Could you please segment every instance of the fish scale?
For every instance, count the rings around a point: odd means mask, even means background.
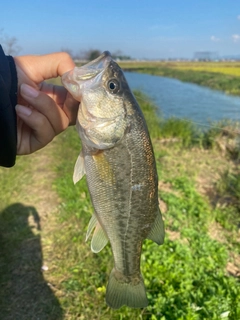
[[[112,249],[114,260],[114,267],[110,275],[106,293],[106,300],[109,306],[116,309],[124,305],[136,308],[142,308],[147,306],[147,299],[142,276],[140,270],[140,262],[142,243],[147,237],[159,244],[163,244],[164,234],[164,227],[158,203],[158,179],[154,154],[146,123],[142,113],[128,85],[121,69],[112,59],[109,53],[105,52],[100,57],[81,68],[76,68],[63,76],[62,81],[65,86],[75,98],[81,101],[78,114],[77,125],[83,148],[75,166],[74,177],[74,182],[79,181],[85,172],[89,191],[94,209],[94,213],[88,227],[87,238],[95,226],[95,230],[92,238],[91,247],[94,252],[100,252],[109,240]]]

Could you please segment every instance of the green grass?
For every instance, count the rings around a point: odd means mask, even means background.
[[[225,210],[218,212],[217,219],[226,229],[231,230],[238,230],[240,226],[240,174],[238,166],[233,169],[228,169],[223,172],[220,179],[216,184],[216,189],[223,202],[228,206],[230,203],[230,211]],[[224,219],[224,215],[228,214],[228,220]]]

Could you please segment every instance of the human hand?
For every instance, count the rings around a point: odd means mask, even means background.
[[[24,56],[14,57],[18,76],[18,105],[16,106],[17,120],[17,133],[18,139],[17,154],[28,154],[34,152],[48,144],[55,136],[67,128],[69,124],[75,124],[79,102],[74,100],[64,87],[46,83],[44,80],[59,76],[75,67],[75,65],[70,56],[66,53],[62,52],[39,56]]]

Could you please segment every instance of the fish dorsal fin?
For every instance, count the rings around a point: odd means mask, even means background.
[[[73,181],[75,185],[83,176],[84,176],[85,172],[84,160],[82,150],[79,155],[75,164],[73,176]]]
[[[157,215],[151,230],[147,237],[149,239],[155,242],[160,245],[163,244],[164,240],[165,232],[164,228],[164,224],[161,213],[159,207],[158,210]]]
[[[106,245],[108,243],[108,239],[104,231],[98,221],[92,238],[91,244],[91,248],[92,252],[97,253],[101,251]]]
[[[93,214],[89,222],[87,231],[86,236],[86,237],[85,241],[87,241],[94,228],[95,228],[98,222],[95,214]]]

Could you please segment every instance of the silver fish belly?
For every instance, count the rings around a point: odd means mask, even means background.
[[[159,244],[164,242],[164,227],[158,203],[158,179],[153,149],[146,124],[140,108],[130,90],[119,66],[110,58],[108,52],[104,54],[90,64],[90,71],[87,76],[80,69],[80,77],[84,78],[84,83],[79,90],[81,103],[78,117],[77,126],[82,142],[83,148],[75,166],[74,181],[77,182],[85,172],[91,198],[95,212],[89,224],[87,238],[95,227],[91,245],[93,252],[98,252],[110,241],[114,259],[114,267],[110,275],[106,295],[106,302],[112,308],[117,309],[124,305],[135,308],[141,308],[146,307],[148,303],[140,268],[140,259],[143,240],[147,238],[152,240]],[[94,92],[92,88],[93,78],[102,73],[100,83],[93,83],[96,91],[96,104],[98,104],[98,97],[97,92],[98,84],[102,88],[106,82],[112,86],[106,89],[105,104],[109,106],[109,112],[106,107],[107,120],[102,116],[100,108],[95,112],[88,102],[93,100]],[[65,82],[63,77],[63,83],[71,94],[71,78]],[[114,88],[111,81],[119,86],[122,91],[112,92]],[[92,81],[90,88],[86,85],[86,81]],[[114,99],[109,94],[115,94]],[[77,80],[73,83],[76,87]],[[89,69],[85,66],[85,72]],[[111,131],[111,135],[105,138]],[[99,68],[104,70],[99,72]]]

